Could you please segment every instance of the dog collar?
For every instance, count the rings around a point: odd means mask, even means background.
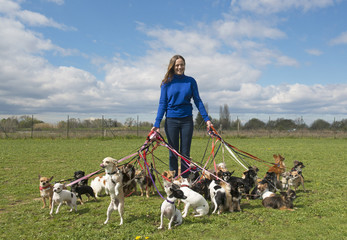
[[[189,189],[189,186],[187,185],[181,185],[181,187],[188,187]]]
[[[50,189],[51,185],[48,185],[45,187],[40,186],[39,189],[40,190],[45,190]]]
[[[175,203],[167,199],[165,200],[171,204],[173,204]]]
[[[117,173],[115,170],[114,172],[110,173],[107,174],[109,175],[113,175]]]

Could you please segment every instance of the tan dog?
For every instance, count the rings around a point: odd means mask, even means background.
[[[275,161],[275,164],[266,172],[273,172],[275,173],[277,177],[277,181],[280,181],[280,178],[281,174],[285,172],[286,167],[284,163],[285,158],[283,157],[279,154],[278,155],[274,154],[273,157]]]
[[[172,183],[175,175],[175,171],[174,170],[172,171],[164,171],[162,174],[162,178],[163,176],[164,183]]]
[[[297,172],[299,171],[292,171],[290,174],[288,182],[288,186],[289,188],[294,187],[295,192],[299,186],[302,185],[305,192],[306,192],[304,185],[304,178]]]
[[[49,203],[49,207],[51,210],[52,204],[53,191],[53,187],[50,183],[53,178],[53,175],[51,178],[43,177],[42,178],[39,174],[39,180],[40,184],[39,187],[41,198],[42,198],[43,204],[42,208],[45,208],[46,206],[46,199],[48,199]]]
[[[146,193],[146,197],[149,198],[149,194],[151,189],[152,189],[152,194],[154,194],[154,186],[152,180],[148,174],[147,176],[147,172],[144,168],[143,170],[136,170],[135,179],[136,183],[140,186],[141,195],[142,197],[145,191]],[[153,171],[151,168],[151,173],[154,183],[155,181],[155,176],[153,175]]]

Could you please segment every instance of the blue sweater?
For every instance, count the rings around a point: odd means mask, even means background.
[[[160,123],[165,113],[167,118],[182,118],[192,116],[192,112],[193,108],[191,102],[192,97],[194,102],[205,122],[210,120],[204,106],[202,101],[199,95],[198,88],[197,84],[194,78],[188,76],[182,75],[174,75],[172,81],[161,86],[161,92],[156,120],[154,126],[155,127],[160,128]]]

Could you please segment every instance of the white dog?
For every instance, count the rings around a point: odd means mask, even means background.
[[[200,194],[190,189],[191,185],[188,181],[187,179],[183,179],[180,188],[182,190],[184,194],[187,198],[182,200],[185,204],[184,210],[182,213],[183,218],[185,218],[186,217],[188,213],[189,207],[193,208],[197,214],[193,216],[198,217],[203,216],[208,214],[209,210],[209,206],[207,202],[204,197]]]
[[[77,198],[75,194],[75,193],[65,189],[64,185],[60,183],[56,183],[53,188],[52,209],[51,207],[50,215],[52,215],[53,214],[54,202],[59,203],[59,204],[56,210],[56,214],[58,213],[60,208],[64,201],[65,201],[68,206],[70,206],[70,212],[74,210],[73,209],[74,207],[76,212],[77,210]]]
[[[107,218],[104,224],[106,224],[109,220],[111,214],[114,210],[118,210],[120,217],[120,222],[119,226],[123,224],[124,202],[124,195],[122,183],[123,177],[123,173],[118,169],[117,164],[117,160],[110,157],[106,157],[100,166],[105,169],[105,171],[107,179],[106,184],[111,200],[109,206],[107,210]]]
[[[214,210],[212,213],[212,214],[216,213],[216,212],[218,208],[218,214],[220,214],[226,207],[226,193],[224,188],[217,184],[215,180],[212,180],[212,181],[209,186],[211,200],[214,205]]]
[[[182,224],[182,216],[180,211],[176,208],[175,203],[176,199],[186,199],[186,197],[183,192],[183,191],[178,188],[178,186],[176,190],[170,183],[167,183],[164,187],[167,194],[167,199],[162,202],[161,207],[161,225],[157,228],[162,230],[163,226],[163,222],[164,216],[168,218],[169,220],[168,229],[171,229],[172,223],[175,223],[175,226],[178,226]]]
[[[95,194],[96,198],[99,198],[102,193],[105,192],[105,194],[109,195],[108,190],[106,184],[107,186],[107,178],[104,174],[104,176],[99,176],[95,178],[91,181],[91,185],[90,186],[92,187]]]

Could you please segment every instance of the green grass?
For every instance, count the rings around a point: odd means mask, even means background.
[[[83,170],[87,173],[93,172],[99,169],[99,165],[104,157],[109,156],[120,159],[134,152],[143,144],[144,139],[128,139],[105,140],[97,139],[72,139],[68,140],[34,139],[0,140],[0,164],[2,172],[0,176],[0,239],[134,239],[138,236],[151,239],[311,239],[347,239],[346,202],[346,175],[347,139],[299,139],[287,138],[271,139],[261,138],[257,139],[237,138],[225,139],[229,143],[262,159],[271,162],[273,154],[283,154],[287,166],[292,167],[294,159],[303,161],[306,166],[304,170],[306,193],[299,188],[294,204],[297,209],[293,212],[275,210],[263,208],[259,199],[248,202],[242,199],[241,205],[243,212],[218,215],[210,215],[200,218],[194,218],[191,214],[186,218],[181,226],[168,230],[156,230],[160,223],[160,206],[162,199],[157,195],[148,198],[137,196],[131,196],[125,199],[124,225],[120,226],[117,212],[113,213],[108,225],[102,225],[106,218],[106,212],[109,202],[109,196],[102,197],[98,202],[91,201],[78,206],[78,213],[70,213],[67,206],[63,205],[58,215],[50,216],[48,208],[43,210],[38,187],[38,174],[45,176],[54,176],[53,181],[71,178],[75,170]],[[201,162],[209,138],[194,138],[191,155],[195,162]],[[154,153],[162,161],[154,160],[159,171],[166,170],[168,151],[163,147],[159,147]],[[224,154],[228,169],[236,170],[234,175],[241,175],[242,169],[231,160],[227,152]],[[263,164],[248,160],[250,164],[260,167],[260,176],[264,175],[267,169]],[[221,162],[223,156],[220,151],[217,156],[216,162]],[[164,225],[167,227],[167,218]],[[148,156],[150,163],[152,158]]]

